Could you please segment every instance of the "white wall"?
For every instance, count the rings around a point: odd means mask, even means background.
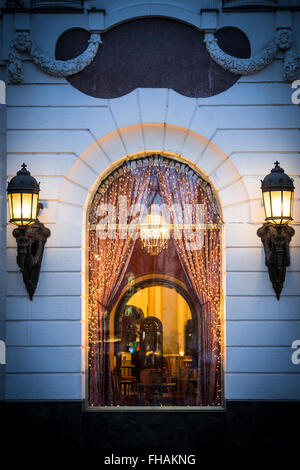
[[[21,85],[8,85],[7,136],[7,177],[14,176],[23,160],[41,184],[41,199],[46,205],[40,218],[52,231],[47,242],[39,284],[33,302],[29,301],[15,260],[16,246],[9,226],[7,246],[7,360],[6,399],[79,399],[83,397],[84,371],[84,249],[84,214],[91,191],[99,175],[111,164],[127,155],[144,151],[170,152],[178,154],[197,164],[200,170],[208,176],[218,193],[222,206],[225,225],[224,275],[226,294],[226,356],[227,399],[300,399],[300,368],[291,364],[291,342],[300,337],[299,267],[300,263],[299,162],[300,135],[299,128],[300,108],[291,104],[291,86],[282,80],[282,62],[279,58],[263,72],[240,80],[229,90],[211,98],[199,99],[186,98],[168,89],[138,89],[123,97],[110,100],[91,98],[74,89],[63,79],[56,79],[41,72],[29,61],[25,61],[25,80]],[[255,232],[264,219],[260,190],[260,180],[272,167],[276,158],[295,181],[296,195],[294,215],[296,234],[291,243],[291,263],[280,302],[276,300],[266,270],[261,242]],[[248,34],[254,53],[273,36],[276,25],[275,13],[247,16],[235,14],[220,17],[220,24],[237,25]],[[50,55],[57,37],[65,29],[83,20],[80,15],[62,15],[37,39]],[[129,8],[107,12],[106,25],[134,14]],[[190,2],[183,19],[199,25],[198,9]],[[37,23],[42,14],[31,19],[33,31],[42,31]],[[299,14],[294,14],[294,23],[299,25]],[[11,21],[7,18],[7,30],[11,31]]]

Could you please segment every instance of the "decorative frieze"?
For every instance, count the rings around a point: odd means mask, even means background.
[[[233,73],[235,75],[251,75],[259,72],[271,64],[279,51],[284,52],[283,69],[283,76],[285,80],[290,81],[297,79],[299,71],[295,41],[289,28],[278,29],[274,37],[266,46],[261,53],[249,58],[237,58],[226,53],[218,46],[218,40],[213,31],[206,31],[204,37],[206,48],[211,58],[226,71]],[[67,60],[56,60],[46,56],[38,46],[33,41],[29,32],[25,31],[17,32],[11,44],[11,48],[9,54],[9,60],[8,71],[11,82],[16,84],[22,82],[23,78],[23,65],[20,53],[27,53],[33,62],[44,72],[50,75],[58,77],[68,77],[74,75],[83,70],[93,62],[98,51],[101,40],[100,33],[97,31],[91,33],[88,46],[84,52],[75,58]],[[101,21],[97,18],[97,28],[103,25]]]
[[[278,52],[279,51],[283,51],[285,55],[283,66],[283,75],[285,80],[290,81],[295,80],[298,76],[299,69],[297,59],[296,46],[291,33],[290,29],[279,29],[276,33],[275,37],[270,41],[262,52],[251,58],[239,58],[231,56],[223,51],[218,45],[218,41],[213,32],[206,32],[204,41],[205,41],[207,50],[213,60],[225,70],[237,75],[251,75],[259,72],[272,63]]]
[[[265,10],[267,8],[290,7],[294,7],[292,6],[298,7],[300,3],[296,0],[223,0],[223,8],[244,9],[251,8],[251,10],[256,9],[256,10],[261,8]]]
[[[29,32],[21,32],[16,34],[12,42],[9,57],[9,62],[8,71],[11,82],[16,84],[23,81],[23,65],[19,53],[27,53],[33,62],[44,72],[50,75],[58,77],[67,77],[75,74],[85,69],[94,59],[101,42],[101,36],[97,33],[92,33],[89,40],[89,44],[86,50],[76,58],[64,61],[62,60],[56,60],[45,55],[39,47],[34,44]]]
[[[276,6],[277,1],[271,0],[223,0],[223,3],[225,7],[250,7],[257,6],[264,7],[268,6],[273,7],[271,6]]]
[[[22,0],[7,0],[6,3],[6,8],[24,8],[24,1]]]
[[[50,8],[59,9],[75,9],[82,8],[82,3],[84,3],[80,0],[59,0],[61,1],[53,0],[31,0],[31,4],[32,8],[39,8],[52,9]]]

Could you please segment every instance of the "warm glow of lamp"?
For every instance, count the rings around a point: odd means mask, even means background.
[[[164,223],[162,216],[157,214],[148,214],[147,218],[146,223],[142,224],[140,229],[140,233],[142,245],[150,255],[158,255],[163,249],[167,248],[168,244],[168,240],[170,236],[170,230],[168,225]]]
[[[24,163],[19,171],[18,171],[16,176],[12,178],[7,187],[8,198],[10,218],[9,222],[18,226],[24,227],[32,224],[37,221],[38,199],[39,191],[40,189],[36,179],[31,176]]]
[[[265,220],[274,224],[285,224],[292,220],[293,210],[293,206],[294,188],[293,181],[284,171],[279,165],[279,161],[275,161],[275,166],[271,171],[264,179],[261,187],[263,195],[263,199],[265,212]]]

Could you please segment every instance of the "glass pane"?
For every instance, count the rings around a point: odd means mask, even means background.
[[[265,214],[265,218],[267,218],[271,217],[271,212],[270,197],[270,193],[268,191],[263,193],[264,204]]]
[[[23,193],[22,202],[22,206],[23,218],[26,219],[31,219],[32,217],[31,213],[32,205],[32,194],[30,193]]]
[[[293,217],[293,213],[294,201],[294,192],[292,192],[291,197],[291,217]]]
[[[291,198],[293,193],[290,191],[283,191],[283,216],[290,217],[291,217]]]
[[[130,161],[114,172],[100,185],[94,197],[89,216],[88,238],[89,242],[89,325],[88,329],[89,345],[89,406],[218,406],[222,405],[221,332],[220,292],[221,288],[221,230],[217,206],[210,186],[197,174],[186,165],[167,158],[156,156]]]
[[[178,356],[184,356],[185,345],[184,344],[185,326],[191,317],[191,311],[186,301],[176,290],[161,286],[152,286],[140,290],[129,299],[126,308],[130,306],[138,308],[140,312],[144,312],[143,317],[145,318],[150,316],[158,318],[162,323],[164,328],[163,339],[163,348],[164,354],[175,354]]]
[[[281,217],[282,215],[282,208],[281,191],[271,191],[272,210],[272,217]]]
[[[19,193],[13,193],[12,196],[13,213],[14,219],[16,219],[20,221],[20,226],[21,224],[21,194]]]
[[[120,395],[118,399],[118,404],[123,405],[137,404],[144,405],[182,405],[195,403],[195,386],[196,382],[197,372],[196,368],[197,362],[195,355],[196,331],[191,330],[188,344],[186,344],[186,329],[192,317],[191,310],[185,299],[173,288],[156,285],[139,290],[123,304],[116,308],[110,331],[110,344],[115,344],[112,352],[114,368],[120,380]],[[188,393],[184,388],[187,384],[186,376],[189,376],[189,381],[192,385]],[[157,381],[157,391],[153,390],[153,380]]]
[[[33,199],[32,214],[32,218],[35,219],[37,218],[37,208],[38,198],[38,194],[33,194]]]
[[[11,198],[12,200],[12,195],[10,194],[8,194],[8,198],[9,210],[9,218],[12,219],[13,217],[12,201]]]

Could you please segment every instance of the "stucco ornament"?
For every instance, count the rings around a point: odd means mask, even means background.
[[[279,29],[276,33],[274,38],[270,41],[262,52],[251,58],[239,58],[228,55],[218,46],[218,41],[213,32],[206,32],[204,40],[208,51],[212,59],[225,70],[237,75],[251,75],[259,72],[272,63],[279,50],[284,52],[283,75],[285,80],[290,81],[294,81],[298,76],[299,69],[297,61],[297,55],[295,43],[290,29]]]
[[[100,34],[96,33],[92,33],[89,40],[89,44],[86,50],[81,54],[75,58],[64,61],[62,60],[56,60],[45,55],[42,51],[33,41],[29,32],[21,32],[16,34],[12,41],[9,56],[9,60],[8,71],[11,82],[17,84],[24,80],[22,59],[19,53],[27,53],[33,62],[44,72],[50,75],[58,77],[67,77],[75,74],[85,69],[94,59],[102,42]]]
[[[6,8],[24,8],[24,1],[22,0],[7,0],[6,3]]]

